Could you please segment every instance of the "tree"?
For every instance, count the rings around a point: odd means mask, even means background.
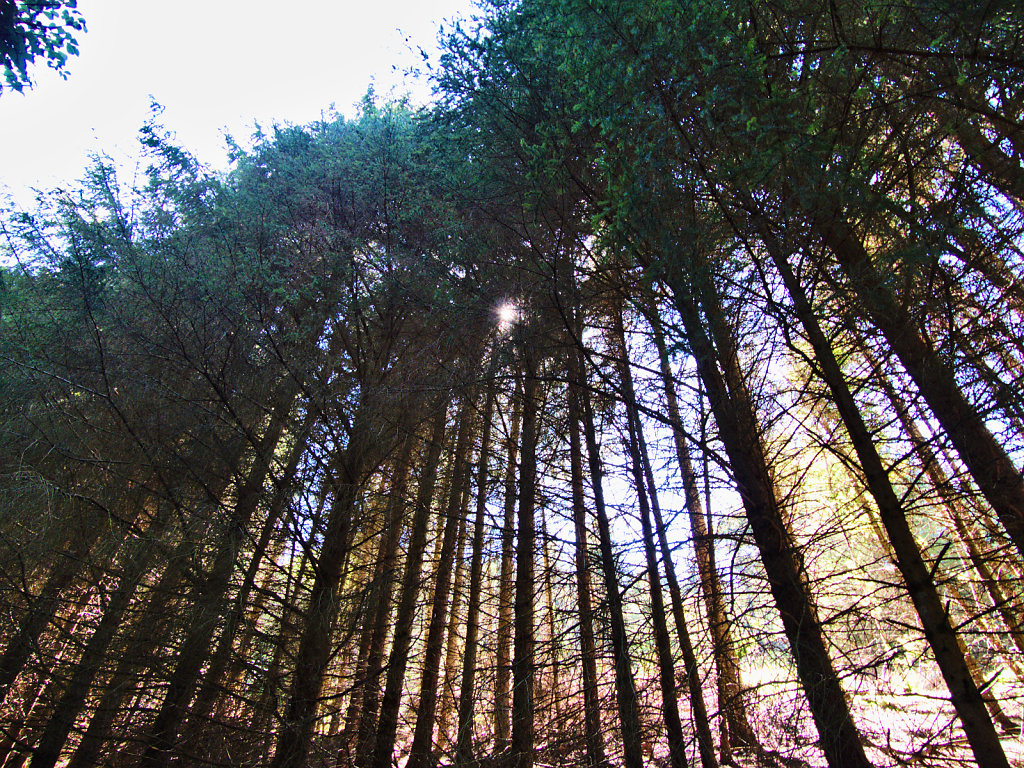
[[[77,8],[77,0],[1,0],[0,5],[0,64],[3,68],[6,87],[21,92],[32,84],[28,69],[39,57],[66,79],[67,57],[79,54],[76,33],[86,32],[85,22]],[[0,84],[0,95],[4,88]]]

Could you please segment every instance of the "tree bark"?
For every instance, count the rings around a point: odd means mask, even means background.
[[[975,407],[965,398],[956,381],[952,370],[944,363],[930,344],[917,333],[912,317],[894,298],[883,277],[877,270],[863,244],[837,210],[827,221],[817,224],[817,231],[837,258],[857,296],[915,383],[1013,542],[1020,555],[1024,558],[1024,477],[989,430]]]
[[[453,477],[445,510],[443,524],[444,534],[435,571],[435,584],[430,617],[424,649],[424,659],[416,721],[407,768],[429,768],[432,762],[433,735],[439,695],[440,662],[444,646],[444,635],[447,622],[447,613],[456,545],[465,515],[463,504],[470,466],[467,458],[472,440],[472,398],[465,394],[458,418],[459,425],[452,467]]]
[[[362,402],[358,407],[343,455],[340,459],[334,491],[334,496],[321,549],[316,562],[315,575],[302,636],[296,658],[288,705],[283,720],[272,763],[272,768],[301,768],[305,763],[315,722],[316,711],[331,650],[330,636],[337,609],[337,591],[342,575],[342,568],[349,545],[349,534],[355,506],[376,452],[382,450],[381,437],[371,426],[367,402]]]
[[[899,569],[918,614],[926,637],[951,694],[953,703],[980,768],[1010,768],[997,734],[986,709],[984,700],[969,670],[957,638],[910,527],[906,513],[893,489],[869,431],[861,416],[830,345],[818,323],[808,299],[773,234],[762,222],[762,234],[772,258],[794,303],[794,308],[814,352],[818,374],[828,386],[859,460],[868,487],[876,503]]]
[[[628,456],[639,508],[651,603],[651,617],[654,635],[663,705],[662,713],[669,749],[670,762],[673,768],[687,768],[685,745],[678,708],[674,665],[652,528],[649,495],[654,493],[653,487],[647,488],[639,445],[641,428],[625,343],[621,312],[616,308],[613,318],[614,351],[626,410],[627,435],[625,448]]]
[[[364,675],[352,695],[362,695],[358,724],[358,747],[352,762],[358,764],[362,756],[369,755],[373,747],[374,734],[380,703],[380,679],[383,669],[383,660],[392,600],[398,551],[407,505],[406,499],[415,435],[410,433],[406,438],[395,465],[388,503],[387,528],[381,542],[378,558],[380,565],[379,574],[371,588],[366,619],[372,623]]]
[[[536,455],[538,435],[537,423],[539,391],[536,354],[532,339],[527,338],[523,346],[524,386],[523,395],[523,413],[516,553],[516,573],[514,611],[514,639],[512,665],[512,728],[510,762],[511,768],[534,768],[534,743],[535,627],[534,602],[536,597],[535,576],[535,513],[537,473]]]
[[[481,442],[477,465],[476,502],[470,571],[470,579],[458,714],[455,757],[454,761],[457,768],[463,768],[473,763],[475,758],[473,748],[474,692],[479,640],[479,615],[481,599],[482,569],[486,506],[488,497],[488,470],[493,409],[496,394],[494,384],[489,381],[482,415]]]
[[[59,701],[51,713],[39,742],[34,750],[30,765],[34,768],[52,768],[56,763],[78,716],[84,707],[94,681],[102,668],[109,646],[121,624],[123,616],[159,548],[153,544],[153,539],[159,539],[167,523],[170,511],[161,505],[156,517],[143,536],[129,544],[119,580],[95,630],[90,637]]]
[[[510,705],[511,689],[510,643],[512,636],[512,596],[514,587],[513,576],[515,530],[514,519],[517,495],[518,446],[522,414],[522,393],[521,378],[517,377],[513,399],[511,424],[506,448],[507,452],[504,488],[498,604],[498,634],[496,646],[495,669],[495,754],[502,754],[509,747],[511,714]]]
[[[622,762],[625,768],[642,768],[642,739],[639,715],[639,704],[632,671],[620,591],[601,479],[603,473],[593,414],[583,367],[580,350],[574,350],[569,357],[569,379],[575,384],[582,408],[582,421],[594,502],[594,510],[597,521],[601,568],[609,611],[611,641],[614,660],[617,705],[622,738]]]
[[[732,748],[748,748],[760,753],[760,747],[748,720],[744,703],[739,668],[725,610],[721,582],[713,563],[713,538],[706,523],[701,505],[696,476],[691,461],[686,437],[683,432],[676,390],[661,322],[655,307],[650,306],[645,313],[652,329],[659,356],[660,368],[677,459],[679,465],[702,593],[705,603],[718,677],[719,701],[723,729],[722,742],[722,763],[732,763]]]
[[[579,393],[575,384],[570,384],[568,391],[568,426],[570,449],[570,473],[575,544],[575,571],[579,611],[584,710],[585,737],[587,748],[587,768],[599,768],[605,764],[605,749],[598,690],[597,655],[594,628],[594,617],[589,557],[587,546],[586,508],[580,423],[582,419]],[[573,347],[567,347],[566,356],[577,357],[577,350]]]
[[[766,574],[769,586],[784,627],[819,736],[819,742],[831,768],[870,768],[843,690],[828,653],[804,573],[802,559],[788,531],[760,439],[760,429],[736,359],[735,346],[728,331],[714,290],[706,280],[687,282],[671,274],[672,293],[712,409]],[[711,343],[691,296],[699,297],[707,309],[716,346]]]
[[[253,516],[263,495],[264,484],[270,471],[270,463],[284,429],[298,388],[290,387],[275,407],[265,434],[256,446],[254,463],[239,488],[236,502],[229,515],[228,527],[216,553],[211,571],[203,577],[195,592],[195,602],[185,638],[178,652],[178,662],[173,672],[160,709],[145,741],[147,745],[140,764],[146,768],[163,768],[168,764],[171,752],[177,743],[178,730],[194,693],[203,664],[207,658],[216,626],[224,608],[224,600],[236,562]]]
[[[446,419],[446,407],[441,403],[434,417],[426,455],[420,474],[413,520],[411,525],[401,592],[394,622],[394,636],[388,662],[385,689],[381,704],[373,751],[369,761],[370,768],[390,768],[397,730],[398,716],[410,648],[416,605],[420,588],[420,577],[438,465],[443,445]]]

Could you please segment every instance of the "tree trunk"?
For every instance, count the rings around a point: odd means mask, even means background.
[[[651,618],[654,635],[663,705],[662,714],[673,768],[687,768],[684,740],[677,702],[674,664],[669,636],[651,520],[651,513],[648,492],[654,489],[647,489],[639,446],[641,428],[629,364],[620,311],[615,310],[613,319],[614,351],[625,403],[627,427],[626,451],[628,456],[639,508],[651,603]]]
[[[570,384],[568,392],[568,425],[570,448],[570,472],[575,543],[575,571],[579,611],[584,707],[585,737],[587,748],[587,768],[599,768],[605,764],[605,750],[598,692],[597,655],[594,628],[594,618],[589,557],[587,549],[586,508],[580,427],[581,418],[580,395],[575,384]],[[575,358],[578,351],[573,347],[568,347],[565,355]]]
[[[229,589],[231,577],[249,526],[258,506],[273,455],[281,438],[295,395],[295,388],[290,388],[275,407],[265,434],[256,447],[254,463],[238,490],[236,503],[230,513],[227,530],[215,556],[211,571],[202,579],[195,593],[195,603],[185,638],[178,651],[178,659],[162,703],[149,734],[145,739],[147,745],[140,764],[146,768],[163,768],[168,764],[171,751],[177,743],[178,729],[186,714],[203,665],[207,658],[212,639],[224,607],[224,596]]]
[[[638,411],[634,407],[634,419],[637,431],[637,448],[649,492],[654,528],[662,558],[669,588],[673,616],[681,649],[701,762],[704,768],[717,768],[712,733],[703,695],[699,670],[690,635],[686,624],[681,592],[660,506],[656,484]],[[620,314],[617,318],[620,345],[625,355],[626,397],[629,402],[635,402],[635,394]]]
[[[511,676],[510,655],[510,643],[512,636],[512,626],[513,562],[515,534],[514,518],[516,506],[518,465],[517,458],[522,412],[521,396],[522,392],[521,379],[517,377],[512,406],[512,418],[507,444],[503,505],[503,519],[501,539],[502,548],[499,579],[498,616],[495,669],[495,753],[500,754],[508,748],[510,739],[510,680]]]
[[[760,439],[760,429],[740,371],[730,332],[726,330],[716,294],[708,295],[714,290],[706,280],[694,285],[672,276],[673,296],[712,409],[766,574],[770,589],[784,627],[819,736],[819,742],[831,768],[870,768],[846,698],[830,658],[805,578],[802,559],[788,531]],[[708,310],[718,349],[712,346],[690,294],[699,296]]]
[[[300,461],[307,448],[308,432],[312,425],[313,416],[308,414],[291,449],[288,460],[280,475],[275,481],[275,489],[259,537],[256,542],[242,581],[227,617],[208,668],[204,675],[195,701],[189,709],[188,720],[185,729],[186,734],[193,734],[211,714],[218,695],[223,692],[223,680],[229,664],[238,632],[245,620],[249,597],[254,587],[259,570],[266,560],[271,539],[294,487],[295,478]]]
[[[364,401],[359,406],[337,474],[333,500],[321,549],[317,559],[305,624],[296,659],[289,700],[280,731],[272,764],[273,768],[301,768],[305,763],[315,723],[315,716],[326,669],[331,656],[331,628],[337,612],[337,591],[342,575],[342,567],[349,545],[349,534],[355,506],[369,470],[374,465],[370,453],[382,450],[381,437],[371,425],[367,405]]]
[[[424,658],[415,728],[407,768],[429,768],[432,763],[433,735],[439,695],[438,687],[441,657],[444,649],[444,635],[447,622],[447,612],[456,544],[465,515],[463,505],[470,467],[467,458],[472,440],[472,398],[465,394],[459,415],[459,426],[452,466],[452,481],[443,520],[444,534],[435,572],[435,586],[429,623],[424,649]]]
[[[86,565],[93,546],[108,530],[102,523],[89,527],[83,536],[77,537],[71,543],[69,551],[60,555],[37,596],[31,600],[27,615],[21,618],[15,631],[11,634],[0,660],[0,707],[4,703],[17,677],[35,650],[40,636],[53,619],[61,606],[61,594],[73,584]]]
[[[555,617],[554,593],[549,548],[550,542],[545,513],[542,507],[541,512],[541,546],[547,619],[550,662],[550,686],[546,698],[550,701],[546,727],[549,742],[553,742],[556,746],[562,741],[564,725],[562,721],[562,699],[560,677],[559,647]]]
[[[198,520],[193,518],[191,528],[186,531],[168,559],[168,563],[155,586],[148,591],[145,610],[135,621],[121,657],[106,686],[86,729],[68,764],[68,768],[91,768],[99,764],[103,745],[110,737],[110,731],[126,699],[134,693],[147,663],[151,664],[172,622],[174,602],[179,596],[177,587],[181,583],[185,566],[194,543]]]
[[[360,763],[360,757],[371,754],[380,701],[380,679],[383,669],[383,658],[388,628],[399,545],[407,506],[406,496],[411,465],[412,451],[415,445],[415,435],[410,432],[396,462],[388,506],[387,530],[381,542],[379,555],[380,569],[378,580],[372,587],[367,612],[368,620],[372,621],[372,633],[369,644],[364,678],[361,682],[363,699],[360,711],[358,729],[359,739],[355,763]],[[358,686],[353,695],[359,692]]]
[[[452,713],[456,706],[456,678],[461,677],[458,668],[460,654],[458,629],[461,623],[461,609],[466,577],[465,545],[469,524],[469,469],[467,465],[467,475],[463,490],[463,498],[460,504],[461,514],[453,566],[455,570],[453,583],[451,587],[451,607],[448,613],[448,625],[446,636],[442,686],[439,692],[439,700],[440,711],[437,716],[438,741],[440,748],[453,748],[455,742],[450,733],[450,724]]]
[[[478,650],[479,624],[479,614],[481,599],[482,567],[486,506],[488,497],[488,469],[493,408],[496,393],[494,385],[489,382],[482,417],[481,445],[478,459],[476,488],[477,492],[472,547],[465,639],[459,700],[455,758],[455,765],[460,768],[471,765],[475,759],[473,748],[474,692]]]
[[[748,748],[760,753],[760,748],[747,717],[739,671],[722,594],[721,582],[713,564],[713,541],[701,507],[696,475],[693,469],[686,438],[683,432],[675,385],[661,323],[655,307],[651,306],[645,314],[651,326],[659,356],[660,368],[677,459],[680,470],[700,582],[706,608],[717,672],[722,726],[722,763],[732,763],[732,748]],[[664,529],[659,521],[659,531]]]
[[[89,639],[62,695],[49,717],[46,727],[33,753],[31,764],[34,768],[52,768],[56,763],[78,716],[83,708],[94,681],[102,668],[109,646],[121,624],[123,616],[154,557],[160,550],[154,543],[162,534],[169,517],[169,510],[162,504],[157,516],[142,537],[128,545],[119,580],[95,630]]]
[[[763,222],[762,233],[770,254],[794,303],[794,308],[814,352],[818,374],[826,383],[852,442],[870,491],[876,503],[899,569],[918,614],[925,634],[951,694],[953,703],[980,768],[1010,768],[981,694],[967,665],[956,634],[932,578],[932,572],[925,563],[902,506],[889,480],[870,433],[850,392],[831,347],[818,323],[812,308],[781,247]]]
[[[964,396],[956,381],[953,371],[942,360],[931,345],[918,334],[912,317],[893,297],[883,277],[876,269],[862,243],[837,211],[826,223],[818,225],[819,234],[835,255],[874,324],[879,328],[922,394],[936,418],[948,435],[978,486],[992,507],[1020,554],[1024,558],[1024,477],[989,430],[977,410]]]
[[[639,705],[631,665],[621,597],[601,479],[603,472],[597,440],[593,413],[581,358],[581,350],[574,350],[569,357],[569,379],[575,383],[583,414],[582,422],[587,451],[594,502],[594,510],[597,521],[601,566],[609,612],[611,641],[615,667],[616,693],[622,740],[622,761],[625,768],[642,768],[642,740],[639,716]]]
[[[434,418],[426,456],[420,474],[413,519],[410,532],[401,592],[394,622],[394,636],[388,662],[385,689],[381,705],[374,747],[369,762],[370,768],[387,768],[391,765],[397,731],[398,717],[407,666],[416,606],[420,588],[420,577],[438,465],[442,449],[447,412],[443,402]]]
[[[534,602],[536,597],[535,580],[535,552],[536,454],[538,435],[537,421],[539,392],[536,354],[532,339],[526,339],[523,345],[524,383],[523,402],[523,413],[516,553],[516,572],[514,610],[514,639],[512,663],[512,728],[510,760],[510,768],[532,768],[534,763],[534,741],[535,629]]]

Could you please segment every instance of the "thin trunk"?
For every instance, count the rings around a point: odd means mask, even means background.
[[[215,556],[212,568],[197,587],[194,606],[184,641],[178,650],[177,663],[172,674],[162,703],[149,733],[145,738],[146,747],[140,764],[146,768],[163,768],[168,764],[171,753],[178,741],[178,730],[188,710],[203,664],[207,659],[213,636],[225,606],[224,597],[229,588],[235,565],[250,524],[263,495],[265,481],[270,472],[270,462],[283,433],[295,395],[294,391],[288,391],[282,398],[272,413],[266,432],[256,447],[254,463],[238,490],[236,503],[230,513],[227,530]]]
[[[587,450],[590,476],[594,498],[594,510],[598,525],[600,562],[609,612],[611,641],[615,668],[616,696],[622,739],[622,760],[625,768],[642,768],[642,739],[639,715],[639,704],[632,671],[619,584],[601,479],[603,472],[593,413],[579,349],[569,355],[569,379],[576,384],[583,415],[582,423]]]
[[[263,734],[260,755],[262,764],[269,762],[270,750],[276,736],[269,723],[280,720],[280,695],[284,690],[286,673],[283,669],[286,656],[294,654],[294,640],[300,613],[297,594],[301,586],[309,577],[308,568],[311,558],[311,552],[308,547],[302,547],[299,558],[292,557],[288,560],[285,588],[281,603],[281,615],[277,623],[277,631],[272,644],[273,654],[265,672],[258,683],[261,692],[252,705],[252,711],[244,718],[252,723],[252,732]],[[320,497],[315,515],[313,528],[318,527],[328,491],[321,489],[319,493]],[[218,713],[221,717],[228,715],[222,708],[218,708]]]
[[[568,393],[568,427],[569,431],[572,507],[575,537],[575,570],[579,610],[584,705],[585,735],[587,750],[587,768],[598,768],[605,764],[605,751],[598,690],[597,657],[594,628],[594,618],[589,557],[587,549],[586,507],[580,426],[581,416],[580,396],[576,386],[570,385]],[[576,348],[568,348],[566,354],[573,357],[577,355]]]
[[[522,434],[516,554],[516,574],[514,608],[514,639],[512,663],[512,728],[510,762],[511,768],[532,768],[534,761],[534,743],[535,627],[534,602],[536,597],[535,584],[535,511],[537,475],[536,453],[538,436],[537,422],[539,391],[536,355],[531,338],[523,344],[524,381]]]
[[[406,438],[395,468],[395,476],[389,497],[387,529],[382,541],[379,557],[380,574],[371,591],[367,617],[373,622],[363,682],[362,701],[358,727],[359,737],[357,755],[369,755],[373,747],[374,731],[380,704],[380,679],[383,669],[383,660],[392,600],[399,545],[407,506],[406,496],[411,465],[412,451],[416,442],[414,433]]]
[[[444,647],[444,637],[456,545],[465,517],[463,502],[469,478],[470,464],[467,458],[472,440],[472,421],[471,398],[466,394],[459,415],[459,426],[452,466],[453,477],[443,519],[444,534],[435,571],[435,586],[430,617],[425,644],[423,668],[415,727],[407,767],[412,768],[428,768],[432,763],[433,735],[439,695],[440,662]]]
[[[655,480],[638,411],[634,416],[637,427],[637,446],[649,493],[655,531],[668,583],[673,616],[682,655],[700,757],[704,768],[717,768],[712,733],[703,695],[699,668],[689,632],[686,624],[681,592],[661,510]],[[627,359],[626,373],[629,380],[627,398],[632,400],[635,396]],[[624,337],[620,342],[625,351]]]
[[[479,614],[481,599],[482,567],[486,507],[488,496],[488,469],[493,408],[496,391],[492,383],[488,387],[482,417],[481,445],[477,465],[476,491],[477,491],[470,571],[470,579],[458,714],[455,760],[455,766],[462,768],[473,763],[475,758],[473,748],[474,692],[478,650]]]
[[[331,630],[338,608],[337,592],[342,576],[342,568],[349,545],[349,534],[356,503],[369,470],[373,465],[370,451],[382,451],[381,436],[375,433],[369,422],[368,405],[360,403],[338,471],[333,500],[322,545],[316,562],[315,573],[304,629],[295,661],[290,695],[271,765],[275,768],[300,768],[305,764],[315,723],[315,716],[326,669],[331,656]]]
[[[646,315],[654,333],[669,417],[673,425],[672,433],[684,491],[699,576],[711,633],[720,693],[721,723],[724,730],[722,740],[722,762],[732,762],[731,748],[750,748],[760,752],[759,745],[748,720],[744,703],[739,669],[723,601],[721,581],[713,565],[713,541],[701,507],[699,492],[686,438],[682,428],[677,394],[661,323],[655,307],[651,306]]]
[[[521,396],[522,392],[521,380],[517,377],[512,406],[513,411],[507,445],[507,455],[505,471],[498,604],[498,619],[495,670],[495,753],[500,754],[508,748],[510,739],[510,692],[511,671],[510,660],[512,630],[513,558],[515,537],[514,517],[516,508],[518,463],[517,458],[522,412]]]
[[[724,319],[712,288],[705,280],[694,286],[675,279],[673,296],[709,400],[768,580],[819,735],[819,742],[831,768],[870,768],[844,692],[831,661],[805,577],[802,558],[789,533],[760,438],[760,429],[740,370],[730,332],[724,328]],[[718,350],[712,345],[690,293],[700,296],[708,310]]]
[[[651,520],[651,512],[648,493],[653,493],[653,488],[647,489],[639,446],[641,428],[624,337],[621,313],[615,310],[613,319],[616,360],[627,414],[627,438],[625,442],[639,508],[651,604],[651,612],[662,697],[662,714],[673,768],[684,768],[688,766],[676,694],[675,672]]]
[[[449,611],[445,654],[443,684],[440,690],[440,711],[437,717],[438,742],[453,747],[454,741],[450,735],[450,724],[452,713],[456,705],[456,678],[461,676],[458,670],[458,663],[460,654],[458,629],[461,623],[461,609],[466,577],[465,542],[468,534],[470,493],[468,475],[463,490],[463,499],[460,504],[461,514],[454,561],[455,574],[451,590],[451,607]]]
[[[392,762],[398,723],[398,717],[407,666],[416,606],[419,594],[421,572],[438,465],[442,448],[447,413],[444,404],[441,404],[433,420],[426,458],[421,469],[402,582],[402,587],[394,623],[394,636],[388,662],[385,689],[381,705],[374,746],[369,762],[370,768],[389,768]]]
[[[952,480],[945,472],[931,445],[922,434],[903,400],[899,398],[889,381],[884,377],[879,377],[881,386],[915,449],[919,455],[924,469],[940,497],[961,543],[979,577],[1017,650],[1024,656],[1024,623],[1011,609],[1015,600],[1005,594],[1002,582],[990,568],[985,555],[978,546],[979,537],[970,530],[970,513],[962,507],[962,500],[955,495]]]
[[[224,691],[223,680],[229,664],[237,635],[246,617],[246,608],[260,568],[266,562],[270,541],[292,492],[299,462],[306,450],[308,434],[312,420],[311,414],[306,419],[291,450],[286,465],[275,483],[275,489],[258,539],[255,545],[241,584],[229,612],[208,669],[204,675],[195,702],[190,706],[185,732],[190,733],[199,728],[212,712],[218,695]],[[261,603],[265,596],[261,595]]]
[[[550,700],[550,707],[554,710],[553,721],[549,711],[548,720],[549,740],[559,743],[562,737],[562,697],[559,676],[560,667],[553,591],[552,574],[549,552],[550,542],[545,514],[542,507],[541,514],[541,527],[544,582],[550,651],[550,678],[551,682],[547,698]]]
[[[913,380],[1004,527],[1020,554],[1024,558],[1024,477],[999,443],[988,429],[980,413],[964,396],[951,369],[928,342],[920,336],[908,311],[896,301],[861,241],[840,214],[836,213],[826,224],[819,225],[818,229],[823,239],[835,255],[873,322],[880,330]]]
[[[919,456],[923,467],[936,491],[941,499],[960,541],[1003,623],[1007,633],[1020,653],[1024,656],[1024,626],[1011,609],[1014,601],[1006,596],[1001,582],[992,571],[984,555],[978,548],[977,537],[969,529],[969,513],[962,508],[962,500],[955,495],[952,482],[945,472],[930,444],[921,433],[906,405],[899,397],[888,380],[884,376],[879,378],[882,388]]]
[[[162,534],[169,517],[169,510],[162,504],[157,516],[142,537],[129,545],[118,582],[95,630],[89,638],[61,698],[53,710],[38,744],[34,750],[31,765],[35,768],[52,768],[56,763],[78,716],[84,707],[94,681],[102,668],[110,644],[121,625],[122,619],[154,557],[160,550],[154,543]]]
[[[794,303],[794,308],[815,354],[818,374],[828,386],[863,470],[867,485],[876,503],[899,569],[918,614],[926,637],[951,694],[952,700],[980,768],[1010,768],[981,694],[966,662],[958,639],[932,578],[932,571],[924,561],[904,510],[890,482],[869,430],[850,391],[830,345],[821,328],[803,289],[792,270],[785,253],[765,225],[763,235],[770,254]]]

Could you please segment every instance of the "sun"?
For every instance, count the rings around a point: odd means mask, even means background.
[[[516,305],[510,302],[505,302],[497,308],[496,313],[500,322],[505,323],[513,323],[518,319],[519,311]]]
[[[521,319],[521,312],[519,307],[515,302],[507,300],[495,307],[494,311],[498,326],[499,331],[507,331],[516,323]]]

